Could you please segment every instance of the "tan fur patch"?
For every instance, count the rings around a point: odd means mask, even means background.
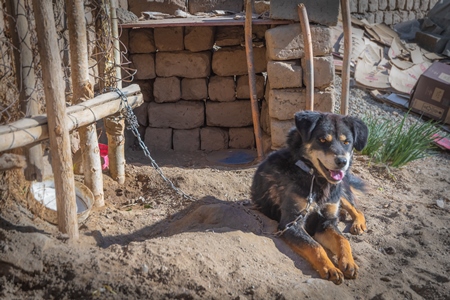
[[[331,142],[333,139],[332,135],[328,134],[329,135],[325,136],[325,140],[328,142]]]
[[[339,136],[340,141],[345,142],[347,140],[347,136],[346,136],[342,134]]]

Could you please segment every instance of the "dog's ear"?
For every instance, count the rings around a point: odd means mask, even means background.
[[[295,115],[295,125],[302,138],[303,142],[306,142],[310,140],[310,136],[322,114],[317,112],[311,111],[300,111],[302,112],[297,112]]]
[[[347,116],[343,118],[344,121],[351,130],[353,134],[354,142],[354,148],[358,151],[360,151],[366,146],[369,133],[368,128],[364,122],[358,118],[349,116]]]

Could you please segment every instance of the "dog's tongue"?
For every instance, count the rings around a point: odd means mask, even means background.
[[[342,170],[330,170],[329,169],[330,173],[331,178],[332,178],[337,181],[341,181],[344,178],[345,174]]]

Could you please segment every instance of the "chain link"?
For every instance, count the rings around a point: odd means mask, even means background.
[[[139,131],[138,132],[139,124],[137,118],[128,102],[127,96],[121,90],[116,88],[112,88],[111,90],[117,93],[120,97],[122,101],[119,109],[121,114],[125,119],[127,124],[126,128],[131,131],[138,140],[140,146],[144,152],[145,156],[149,159],[152,166],[158,173],[165,182],[177,193],[187,200],[192,201],[197,200],[174,185],[174,184],[170,179],[166,177],[161,169],[156,162],[152,157],[149,150],[141,138]]]

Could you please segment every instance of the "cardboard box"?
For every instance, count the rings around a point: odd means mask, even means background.
[[[420,76],[411,94],[409,107],[414,111],[444,123],[450,124],[450,66],[439,62],[435,62]]]

